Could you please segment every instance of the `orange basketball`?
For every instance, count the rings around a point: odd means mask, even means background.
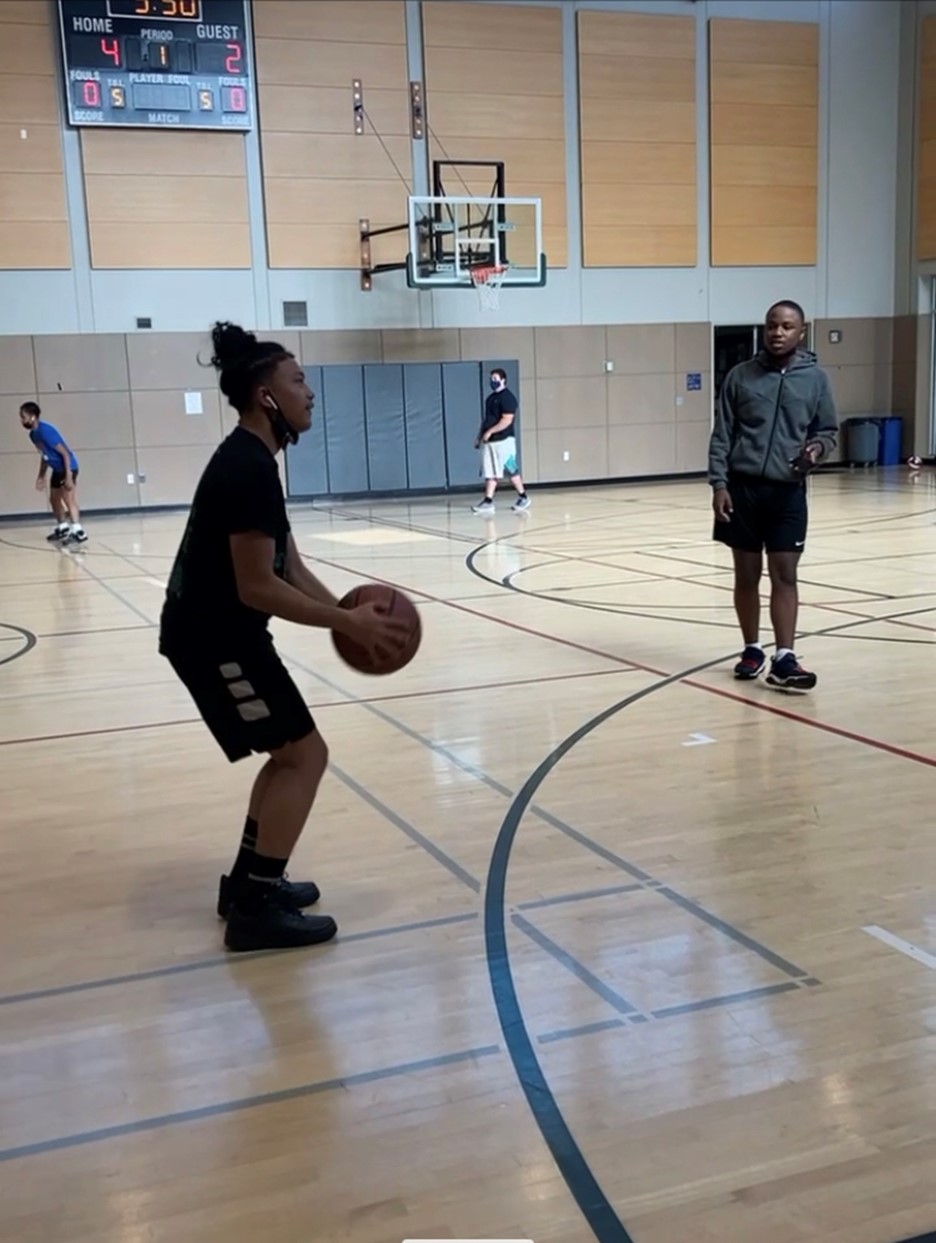
[[[351,667],[360,672],[376,675],[384,675],[396,672],[405,667],[415,656],[421,641],[421,620],[415,605],[404,593],[387,585],[371,583],[353,589],[340,600],[339,606],[348,609],[372,602],[380,606],[382,611],[395,618],[409,623],[409,632],[400,647],[382,659],[373,659],[370,653],[341,634],[332,631],[332,639],[339,656]]]

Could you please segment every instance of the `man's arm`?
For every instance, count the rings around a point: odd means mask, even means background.
[[[54,446],[55,452],[59,453],[62,457],[64,465],[65,485],[65,490],[71,490],[74,485],[71,464],[71,453],[63,440]]]
[[[246,606],[297,624],[326,629],[340,633],[378,657],[397,648],[405,641],[409,632],[407,622],[384,615],[373,602],[346,609],[314,599],[274,573],[275,540],[264,532],[252,530],[233,534],[229,537],[238,595]]]
[[[292,533],[288,535],[286,565],[286,580],[295,588],[309,598],[329,607],[337,607],[337,599],[323,583],[309,570],[296,545]]]
[[[481,436],[482,442],[487,442],[493,434],[504,430],[512,425],[515,417],[514,413],[504,413],[496,424],[484,431]]]
[[[721,389],[715,415],[714,426],[710,437],[708,467],[709,481],[714,491],[726,489],[728,478],[728,460],[734,434],[735,420],[733,388],[730,372]]]
[[[501,411],[501,416],[497,423],[484,431],[481,437],[482,441],[487,441],[494,434],[508,429],[514,421],[517,410],[517,401],[513,394],[505,389],[499,394]]]
[[[813,462],[817,462],[828,456],[834,449],[837,441],[838,427],[838,418],[834,400],[828,378],[824,372],[820,372],[821,382],[816,411],[810,424],[807,436],[807,449]]]
[[[36,483],[36,489],[41,491],[45,489],[45,477],[48,470],[48,464],[39,446],[34,446],[40,457],[40,465]]]

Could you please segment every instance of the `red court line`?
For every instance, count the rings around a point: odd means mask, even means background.
[[[927,756],[887,742],[834,725],[806,717],[775,705],[758,702],[727,690],[702,683],[687,678],[682,680],[682,684],[727,699],[797,722],[836,736],[874,748],[901,758],[932,767],[936,767],[936,756]]]
[[[679,680],[679,684],[742,703],[756,710],[766,712],[888,753],[927,766],[936,767],[936,757],[927,756],[866,735],[846,730],[796,713],[687,678]],[[622,658],[582,644],[470,608],[461,603],[449,602],[439,597],[431,597],[454,608],[482,619],[583,651],[622,664],[629,665],[631,669],[664,678],[673,676],[665,671],[634,661],[626,661]],[[407,587],[387,579],[375,579],[399,590],[407,593]],[[858,613],[857,618],[870,622],[877,620]],[[340,570],[346,567],[325,561]]]

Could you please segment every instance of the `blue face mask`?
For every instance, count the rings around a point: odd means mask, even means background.
[[[490,380],[490,386],[493,391],[497,391],[499,387],[499,380],[492,377]]]

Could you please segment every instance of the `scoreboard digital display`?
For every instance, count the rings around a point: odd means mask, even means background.
[[[253,126],[254,96],[246,22],[246,0],[58,0],[69,124],[78,127],[142,127],[250,130]]]

